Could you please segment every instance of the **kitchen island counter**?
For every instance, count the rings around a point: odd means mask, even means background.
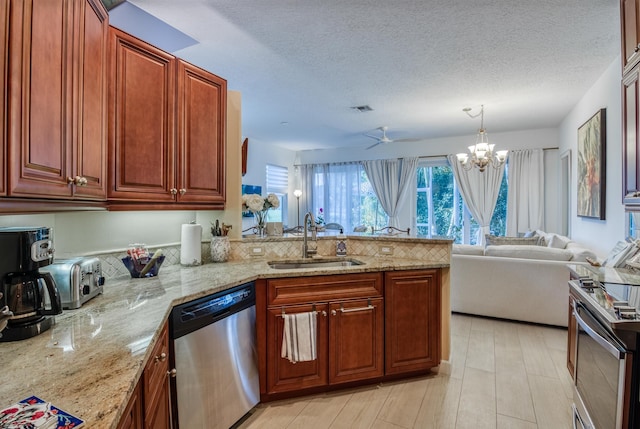
[[[87,429],[115,428],[134,389],[159,334],[173,306],[247,282],[262,278],[437,268],[448,268],[449,254],[437,261],[353,255],[364,265],[345,267],[332,267],[293,269],[274,269],[269,267],[267,258],[206,264],[198,267],[167,266],[154,278],[109,280],[104,288],[104,292],[77,310],[66,310],[56,318],[56,323],[50,330],[30,339],[18,342],[0,343],[0,357],[3,373],[0,389],[0,405],[7,406],[34,394],[85,420]]]

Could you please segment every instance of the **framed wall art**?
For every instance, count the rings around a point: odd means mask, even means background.
[[[605,220],[605,202],[606,132],[606,109],[602,108],[597,112],[582,125],[578,129],[577,166],[577,216]]]

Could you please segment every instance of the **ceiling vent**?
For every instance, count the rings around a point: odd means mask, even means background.
[[[361,112],[366,112],[373,111],[373,109],[368,105],[362,105],[360,106],[354,106],[350,108],[352,109]]]

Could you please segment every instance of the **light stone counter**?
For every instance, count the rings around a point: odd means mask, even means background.
[[[268,267],[267,258],[206,264],[198,267],[163,266],[157,278],[108,280],[104,292],[77,310],[66,310],[56,318],[56,324],[48,331],[28,340],[0,344],[0,357],[2,376],[0,386],[0,406],[4,407],[32,395],[36,395],[85,420],[87,429],[115,428],[141,373],[157,337],[173,306],[259,278],[434,268],[447,268],[449,264],[449,254],[439,261],[354,255],[349,256],[366,263],[360,266],[287,270],[278,270]],[[450,253],[451,244],[447,240],[444,244]]]

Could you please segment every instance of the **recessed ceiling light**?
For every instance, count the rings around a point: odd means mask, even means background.
[[[351,109],[361,112],[368,112],[374,110],[368,105],[362,105],[360,106],[352,106]]]

